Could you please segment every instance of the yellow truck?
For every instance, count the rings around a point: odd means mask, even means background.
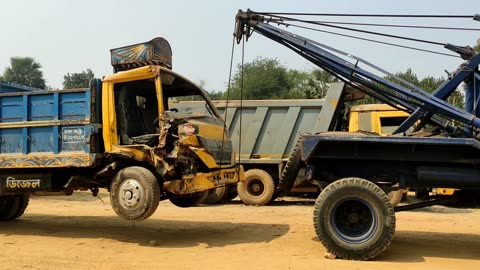
[[[165,39],[157,38],[148,42],[112,49],[112,64],[115,74],[92,80],[89,88],[48,91],[37,90],[8,93],[0,93],[0,137],[2,142],[0,152],[0,220],[11,220],[21,216],[28,204],[30,195],[70,195],[77,190],[91,190],[95,196],[101,187],[109,190],[113,209],[121,218],[132,221],[139,221],[147,218],[155,212],[160,200],[168,200],[180,207],[194,206],[205,191],[227,185],[235,185],[244,178],[243,168],[234,164],[234,155],[231,141],[224,131],[224,121],[204,91],[183,76],[171,70],[171,47]],[[178,105],[194,98],[205,108],[205,113],[183,113],[169,105],[169,100],[176,100]]]

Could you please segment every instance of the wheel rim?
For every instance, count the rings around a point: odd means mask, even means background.
[[[119,200],[120,204],[124,209],[131,210],[135,210],[139,208],[143,203],[145,199],[144,193],[144,189],[138,181],[134,179],[127,179],[123,181],[119,188]]]
[[[261,180],[257,179],[252,179],[254,180],[249,181],[247,185],[247,189],[248,193],[254,196],[259,196],[262,194],[263,194],[265,188],[263,183]]]
[[[374,234],[378,227],[378,219],[372,207],[368,203],[363,200],[355,198],[349,198],[338,202],[333,209],[330,221],[335,233],[344,241],[353,244],[357,244],[362,243],[370,239]]]

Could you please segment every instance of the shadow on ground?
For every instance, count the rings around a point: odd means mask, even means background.
[[[426,257],[473,260],[480,260],[480,235],[473,234],[451,233],[412,231],[397,231],[390,245],[385,252],[373,259],[373,261],[380,262],[396,262],[401,263],[424,262]],[[448,268],[455,269],[454,264],[446,267]],[[315,236],[314,240],[320,242]]]
[[[286,234],[289,230],[289,225],[283,224],[266,224],[248,223],[216,222],[165,220],[150,219],[139,223],[131,223],[121,220],[115,216],[106,217],[102,216],[76,216],[72,217],[49,215],[26,214],[21,219],[9,222],[0,223],[0,235],[6,236],[11,235],[29,235],[68,238],[87,238],[94,239],[99,238],[112,239],[128,243],[132,243],[144,246],[154,246],[164,248],[192,247],[201,244],[205,244],[209,247],[222,247],[236,244],[269,242]]]

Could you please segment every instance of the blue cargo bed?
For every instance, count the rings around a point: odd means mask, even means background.
[[[95,150],[92,143],[93,136],[98,130],[98,122],[95,106],[96,94],[89,89],[76,89],[72,90],[40,91],[10,93],[0,94],[0,168],[57,167],[86,167],[91,165],[95,159]]]

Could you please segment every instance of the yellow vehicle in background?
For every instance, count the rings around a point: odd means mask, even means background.
[[[366,104],[364,105],[360,105],[352,106],[349,111],[349,121],[348,131],[351,132],[366,131],[379,134],[383,136],[389,135],[410,115],[407,113],[394,108],[386,104]]]

